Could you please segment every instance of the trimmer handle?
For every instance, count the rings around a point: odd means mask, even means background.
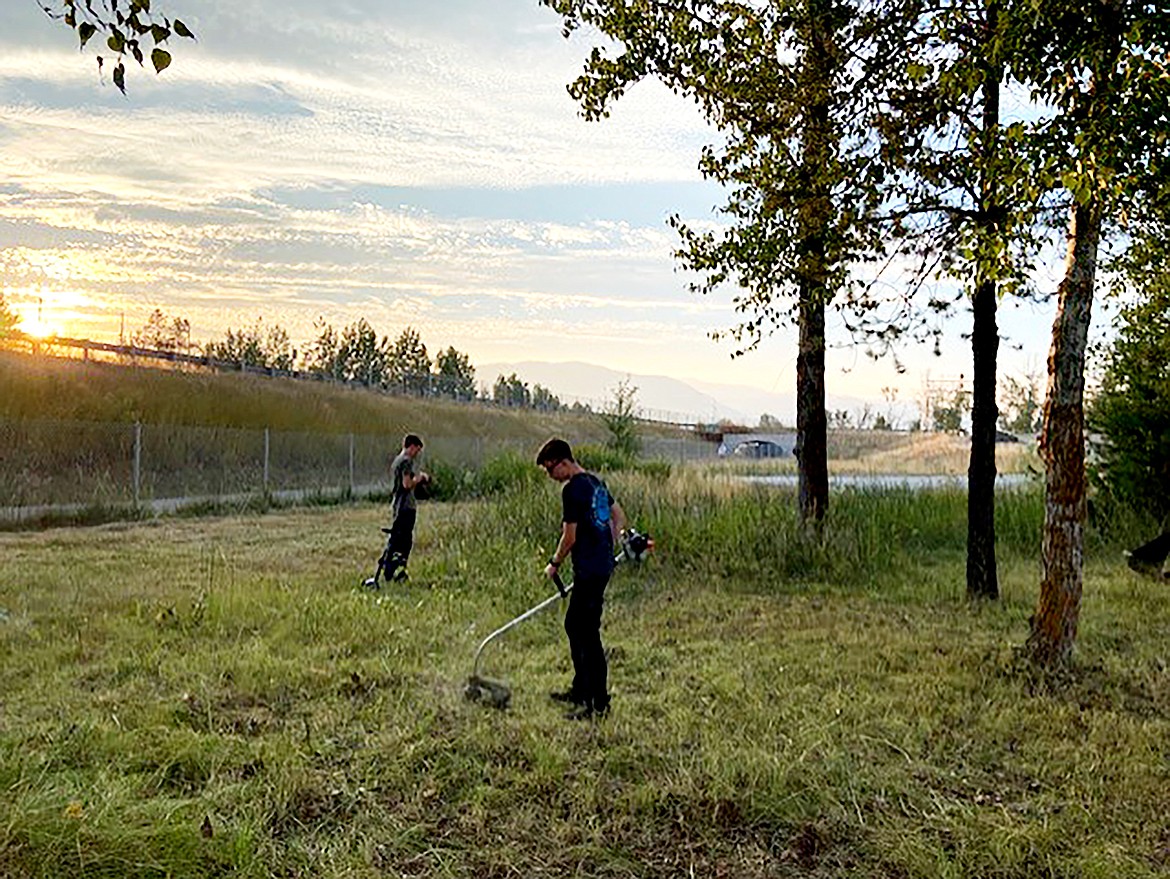
[[[551,578],[558,591],[560,594],[561,598],[567,598],[568,592],[563,581],[560,576],[559,572],[554,572]]]

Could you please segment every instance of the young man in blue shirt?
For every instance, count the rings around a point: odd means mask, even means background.
[[[572,684],[567,691],[550,693],[554,700],[571,704],[575,707],[565,716],[570,719],[587,719],[608,713],[610,701],[607,685],[608,669],[600,633],[605,590],[614,566],[614,548],[625,525],[625,515],[603,482],[576,463],[569,445],[564,439],[554,438],[544,444],[537,456],[537,462],[552,479],[562,483],[562,528],[559,542],[544,572],[551,580],[569,556],[573,566],[573,586],[564,623],[574,669]]]

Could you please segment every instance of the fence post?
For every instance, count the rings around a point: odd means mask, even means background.
[[[263,489],[267,495],[269,488],[269,475],[270,471],[269,467],[270,453],[270,430],[267,426],[264,430],[264,447],[263,470]]]
[[[134,429],[133,474],[133,488],[134,506],[138,508],[140,501],[141,463],[142,441],[142,426],[140,422],[135,422]]]
[[[355,491],[355,441],[354,434],[350,432],[349,437],[349,489],[351,497]]]

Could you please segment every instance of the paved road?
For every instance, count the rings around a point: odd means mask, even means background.
[[[196,496],[151,499],[142,501],[139,507],[156,515],[174,513],[184,508],[204,504],[242,505],[257,498],[256,493],[240,493],[228,495]],[[72,504],[38,505],[13,507],[0,507],[0,521],[16,522],[32,520],[53,516],[77,516],[92,508],[92,504],[76,503]],[[316,498],[339,498],[347,493],[347,489],[291,489],[269,492],[270,498],[279,503],[297,503]],[[359,498],[387,490],[385,482],[354,487],[353,494]],[[134,509],[134,504],[111,504],[112,508]]]

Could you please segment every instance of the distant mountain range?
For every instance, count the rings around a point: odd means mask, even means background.
[[[646,416],[660,420],[711,423],[725,419],[751,426],[757,424],[761,415],[767,414],[787,425],[795,424],[795,393],[773,393],[754,387],[682,380],[666,376],[623,373],[609,368],[581,362],[549,362],[525,361],[512,363],[489,363],[476,366],[477,381],[490,390],[498,375],[514,374],[530,385],[540,384],[568,403],[583,402],[599,409],[610,403],[620,382],[627,380],[637,389],[636,402]],[[866,403],[859,398],[832,397],[827,401],[830,409],[860,410]]]

